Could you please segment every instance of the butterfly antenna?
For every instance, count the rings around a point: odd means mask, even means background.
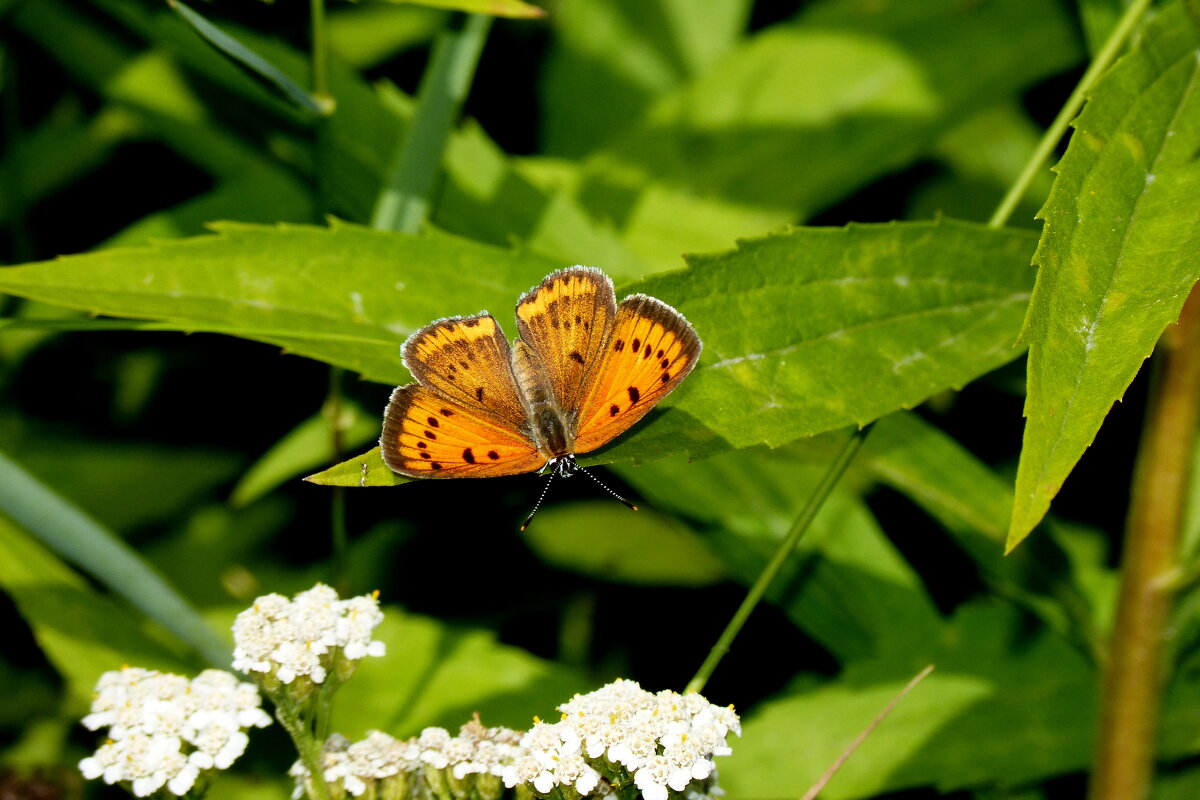
[[[542,491],[531,512],[519,529],[522,532],[526,530],[540,507],[548,491],[550,485],[556,473],[551,470]]]
[[[601,481],[594,475],[583,468],[580,468],[579,471],[585,474],[621,503],[634,511],[638,510],[637,506],[622,496],[617,493]]]

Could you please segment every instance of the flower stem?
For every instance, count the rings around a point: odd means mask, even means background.
[[[1168,632],[1168,619],[1175,592],[1179,543],[1200,409],[1200,291],[1193,291],[1182,311],[1178,324],[1167,329],[1160,340],[1146,423],[1135,466],[1131,506],[1126,529],[1118,604],[1101,699],[1100,727],[1089,792],[1089,800],[1141,800],[1149,795],[1166,672],[1163,658]]]
[[[491,22],[489,14],[470,14],[460,30],[445,30],[439,34],[428,66],[423,75],[416,106],[406,138],[400,148],[386,183],[378,198],[371,222],[372,228],[413,233],[420,230],[428,215],[431,194],[451,127],[469,90]]]
[[[286,694],[286,687],[283,687],[280,696],[272,698],[276,711],[276,717],[290,736],[309,775],[307,783],[312,800],[331,800],[331,796],[323,775],[321,752],[321,744],[313,735],[295,703]]]
[[[839,480],[855,457],[873,426],[873,422],[852,434],[826,473],[767,566],[760,575],[696,674],[687,686],[685,691],[700,693],[720,661],[728,651],[732,642],[786,561]]]
[[[1106,70],[1116,57],[1151,3],[1151,0],[1133,0],[1110,34],[1108,38],[1044,135],[1021,174],[1010,188],[988,222],[988,227],[999,228],[1006,224],[1020,201],[1063,137],[1070,123],[1080,110],[1088,92],[1102,73]]]

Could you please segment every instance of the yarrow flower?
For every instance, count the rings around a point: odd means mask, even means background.
[[[720,794],[713,758],[731,753],[726,738],[730,732],[740,735],[740,720],[731,708],[712,705],[696,692],[682,695],[669,691],[650,694],[633,681],[618,681],[589,694],[577,696],[561,706],[562,720],[552,724],[538,722],[519,742],[526,752],[503,773],[505,786],[530,785],[540,794],[548,794],[561,785],[583,796],[603,796],[632,781],[646,800],[666,800],[673,792],[697,799]]]
[[[417,737],[402,741],[378,731],[371,731],[365,739],[352,743],[340,735],[334,735],[326,741],[322,756],[322,775],[334,795],[368,796],[397,799],[417,796],[441,798],[475,797],[495,800],[503,794],[501,774],[519,755],[521,733],[505,728],[486,728],[477,719],[461,727],[458,737],[441,728],[427,728]],[[302,762],[297,761],[289,772],[296,780],[295,799],[305,794],[310,776]]]
[[[538,721],[525,734],[505,728],[485,728],[477,718],[453,736],[443,728],[426,728],[419,736],[402,742],[376,730],[354,744],[339,735],[328,739],[323,753],[322,775],[335,797],[348,795],[401,800],[418,797],[451,800],[467,797],[498,800],[508,788],[521,798],[532,793],[579,799],[624,796],[623,788],[633,785],[645,800],[707,800],[724,794],[717,784],[713,758],[731,753],[726,738],[730,733],[740,734],[740,720],[731,708],[714,706],[697,693],[646,692],[634,681],[618,681],[592,693],[577,696],[559,707],[563,719],[551,724]],[[289,771],[297,782],[294,797],[304,795],[311,776],[299,761]]]
[[[386,651],[384,643],[370,639],[374,630],[383,619],[376,594],[340,600],[335,590],[320,583],[311,589],[298,594],[291,600],[277,593],[259,597],[250,608],[240,613],[233,626],[235,644],[233,668],[247,672],[263,674],[265,683],[292,684],[303,678],[306,685],[324,683],[331,671],[338,680],[347,680],[358,660],[366,656],[384,656]]]
[[[249,739],[242,729],[269,725],[272,719],[263,711],[257,687],[221,670],[206,670],[190,682],[186,677],[138,668],[129,667],[104,673],[97,684],[90,712],[81,722],[92,731],[108,726],[108,739],[94,754],[78,762],[85,779],[103,778],[106,783],[128,782],[135,796],[146,796],[166,787],[170,793],[181,796],[188,792],[205,771],[228,768],[244,751]]]

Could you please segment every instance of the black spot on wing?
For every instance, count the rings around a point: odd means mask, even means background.
[[[630,386],[627,390],[629,398],[630,398],[631,404],[635,404],[639,401],[640,397],[640,392],[636,387]]]
[[[468,447],[463,451],[462,456],[464,460],[468,463],[473,464],[477,462],[474,455],[472,449]]]
[[[585,361],[582,355],[577,351],[573,351],[568,355],[571,359],[582,365]]]

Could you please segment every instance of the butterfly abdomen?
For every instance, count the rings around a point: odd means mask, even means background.
[[[572,427],[567,424],[544,367],[536,354],[523,341],[518,340],[512,348],[512,365],[528,420],[530,437],[539,450],[548,460],[571,453],[573,445]]]

